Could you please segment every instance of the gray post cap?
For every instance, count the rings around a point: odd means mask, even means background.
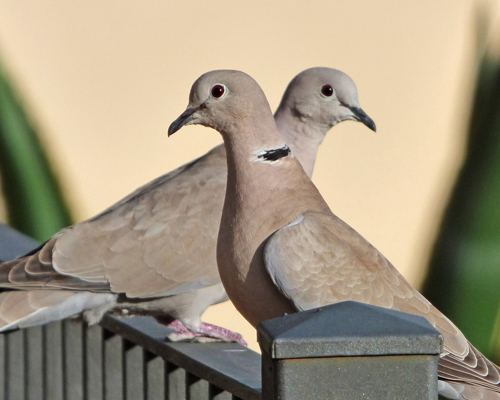
[[[443,339],[440,333],[424,317],[353,301],[346,301],[327,306],[281,317],[262,322],[258,327],[258,341],[262,350],[266,352],[274,359],[349,356],[390,355],[440,354]]]

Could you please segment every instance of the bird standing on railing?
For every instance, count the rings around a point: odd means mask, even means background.
[[[198,124],[214,128],[222,134],[227,151],[228,173],[227,189],[217,247],[217,260],[222,281],[230,298],[243,316],[255,327],[264,320],[345,300],[353,300],[424,316],[440,331],[444,338],[444,346],[439,363],[439,394],[448,399],[500,399],[500,368],[487,359],[471,345],[457,327],[409,284],[390,262],[356,231],[333,214],[278,130],[264,93],[252,78],[240,71],[213,71],[201,76],[192,86],[188,108],[170,127],[169,134],[173,134],[186,124]]]
[[[201,321],[201,314],[210,306],[228,299],[220,280],[216,263],[216,239],[222,212],[227,173],[225,147],[221,144],[205,155],[145,185],[95,217],[60,232],[46,243],[26,256],[0,265],[0,287],[19,290],[0,293],[0,331],[45,323],[82,312],[89,323],[97,323],[107,311],[122,315],[151,315],[175,330],[169,338],[173,340],[214,338],[244,343],[240,335]],[[360,108],[355,84],[347,75],[337,70],[326,68],[313,68],[303,72],[292,80],[276,113],[277,123],[308,173],[312,174],[318,147],[331,127],[344,120],[359,120],[375,131],[375,124]]]

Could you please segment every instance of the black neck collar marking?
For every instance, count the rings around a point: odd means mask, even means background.
[[[261,154],[257,156],[259,159],[263,159],[264,161],[268,161],[272,162],[288,156],[290,152],[290,148],[286,145],[282,147],[275,149],[266,150]]]

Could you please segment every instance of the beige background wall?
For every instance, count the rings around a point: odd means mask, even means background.
[[[368,1],[357,0],[285,1],[138,1],[124,0],[48,1],[0,0],[0,53],[42,131],[79,220],[90,217],[140,185],[204,153],[222,140],[216,132],[200,127],[189,127],[167,140],[166,128],[185,108],[191,83],[202,73],[217,68],[241,69],[253,76],[264,88],[272,106],[276,107],[289,80],[299,71],[312,66],[329,66],[344,70],[357,82],[362,107],[378,123],[376,135],[360,124],[346,122],[333,129],[322,146],[313,179],[334,211],[375,244],[414,284],[419,285],[439,216],[461,159],[474,62],[474,11],[478,4],[489,4],[500,12],[497,1],[451,0],[422,0],[415,2],[396,0]],[[209,310],[205,319],[242,332],[255,349],[255,334],[228,303]]]

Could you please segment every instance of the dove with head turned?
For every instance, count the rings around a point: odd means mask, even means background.
[[[424,316],[440,331],[444,339],[444,346],[439,363],[439,392],[443,399],[500,399],[500,369],[473,347],[455,325],[418,292],[376,248],[332,212],[278,129],[263,91],[251,77],[241,72],[221,70],[203,74],[192,86],[187,109],[170,127],[169,134],[173,134],[185,124],[199,124],[216,129],[222,136],[226,146],[228,170],[226,194],[217,247],[217,259],[220,276],[229,297],[240,312],[254,327],[264,320],[341,301],[352,300]],[[317,99],[326,94],[317,86]],[[330,101],[342,102],[332,93]]]
[[[86,320],[94,324],[108,311],[122,316],[141,315],[153,316],[176,331],[168,337],[172,340],[206,340],[215,339],[244,342],[240,336],[226,329],[202,322],[201,315],[211,305],[227,300],[227,296],[221,283],[216,263],[216,242],[225,192],[227,171],[225,148],[221,144],[205,155],[145,185],[95,217],[60,232],[45,244],[24,257],[0,265],[0,288],[15,289],[0,293],[0,330],[37,325],[83,312]],[[337,70],[326,68],[313,68],[302,72],[290,83],[275,116],[291,147],[311,174],[318,148],[327,131],[334,125],[345,120],[358,120],[375,130],[373,122],[360,109],[355,84],[347,75]],[[334,92],[341,96],[343,102],[337,101]]]

